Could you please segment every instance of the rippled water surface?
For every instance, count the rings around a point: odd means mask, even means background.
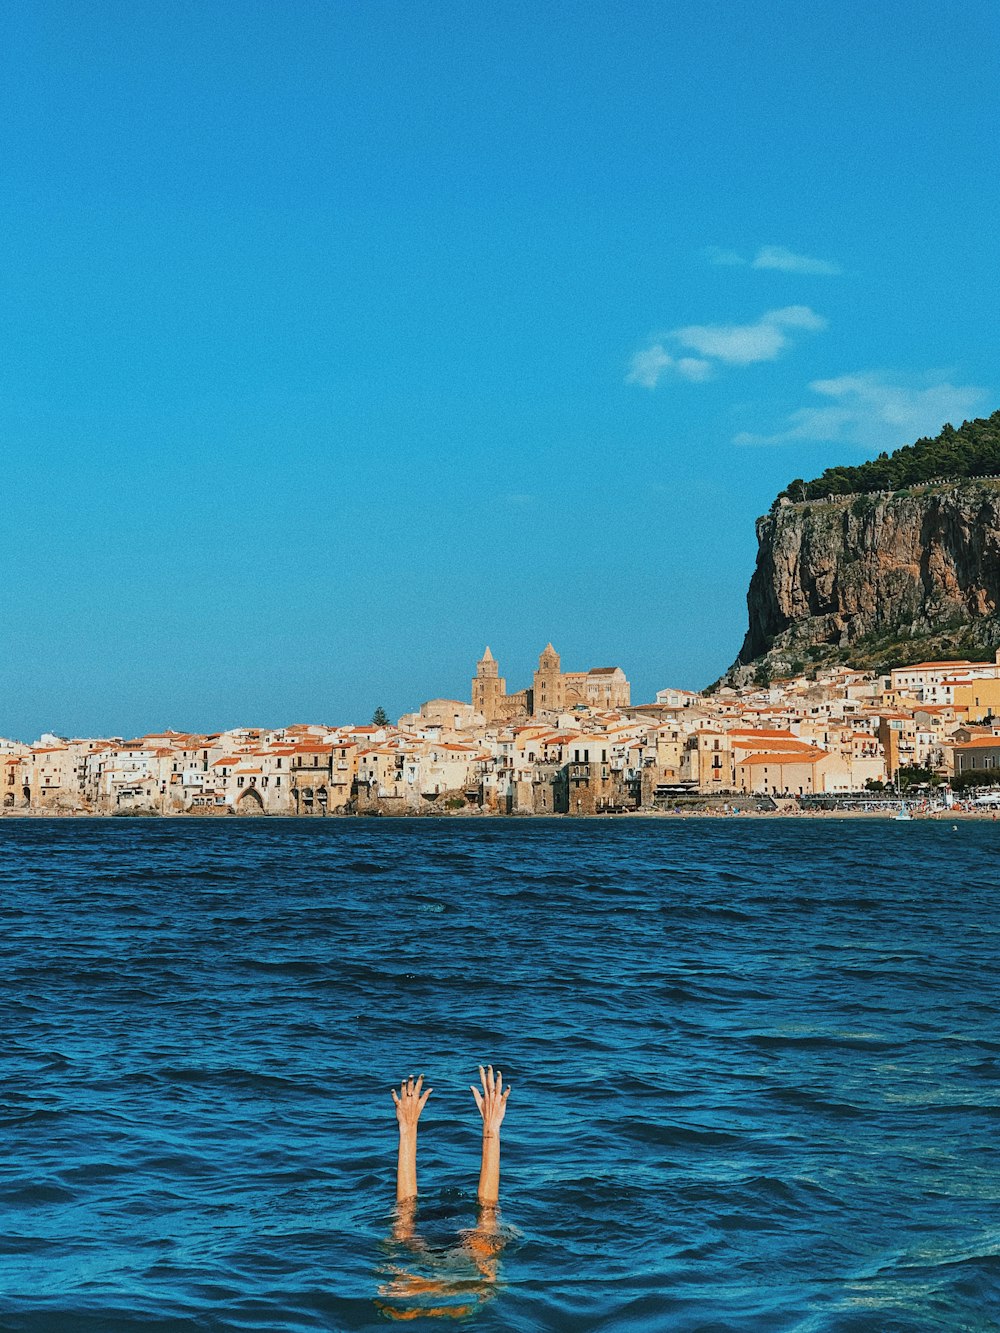
[[[386,1327],[385,1316],[437,1308],[484,1330],[983,1330],[1000,1328],[998,825],[831,821],[383,821],[6,821],[0,824],[0,1144],[0,1329],[60,1333],[148,1330],[351,1330]],[[479,1128],[468,1084],[479,1061],[493,1058],[513,1086],[504,1133],[500,1253],[477,1267],[472,1249]],[[427,1070],[435,1089],[420,1126],[421,1208],[410,1244],[393,1237],[395,1124],[389,1084],[411,1070]]]

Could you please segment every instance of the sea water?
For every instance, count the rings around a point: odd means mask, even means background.
[[[485,1330],[873,1330],[983,1330],[1000,1328],[998,915],[1000,824],[740,818],[725,820],[7,820],[0,824],[0,1327],[7,1333],[130,1333],[134,1330],[355,1330],[384,1328],[391,1313],[427,1327],[466,1308],[464,1323]],[[489,1265],[469,1265],[481,1125],[468,1087],[483,1060],[500,1067],[513,1089],[503,1130],[500,1237]],[[394,1238],[395,1123],[390,1084],[421,1070],[435,1087],[420,1124],[420,1208],[409,1244]],[[424,1274],[425,1295],[391,1296],[399,1287]]]

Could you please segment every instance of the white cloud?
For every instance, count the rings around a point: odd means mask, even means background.
[[[936,434],[946,422],[958,423],[972,415],[976,406],[986,397],[986,390],[972,385],[955,385],[944,379],[917,386],[895,383],[876,373],[864,372],[811,382],[809,389],[827,401],[822,405],[803,407],[790,415],[782,429],[769,435],[743,431],[733,438],[736,444],[782,444],[803,441],[831,441],[861,446],[868,450],[890,450],[924,436]]]
[[[701,382],[710,377],[712,367],[708,361],[689,357],[676,358],[667,352],[661,343],[657,343],[636,354],[633,358],[626,381],[650,389],[655,389],[665,374],[673,373],[692,381]]]
[[[665,350],[661,344],[656,344],[634,355],[629,372],[626,378],[627,383],[637,384],[648,389],[655,389],[664,373],[673,366],[674,360]]]
[[[743,256],[733,250],[712,245],[704,247],[702,251],[703,256],[711,263],[718,266],[745,266],[748,262]]]
[[[730,364],[743,365],[776,359],[789,344],[788,330],[820,331],[826,327],[826,321],[807,306],[792,306],[767,312],[755,323],[743,325],[691,325],[675,330],[672,335],[683,347]]]
[[[694,382],[710,380],[719,363],[742,366],[776,359],[791,343],[790,331],[817,332],[827,328],[827,321],[806,306],[790,306],[766,312],[752,325],[691,325],[676,329],[665,336],[679,349],[699,353],[699,356],[679,355],[668,349],[661,340],[635,354],[625,381],[651,390],[656,388],[666,374],[675,374]]]
[[[677,372],[687,379],[696,382],[703,382],[712,377],[712,367],[710,362],[701,358],[681,357],[676,362]]]
[[[759,247],[751,261],[737,251],[719,246],[711,245],[703,248],[701,253],[708,262],[716,266],[733,267],[749,267],[759,270],[769,270],[806,275],[819,275],[836,276],[842,272],[840,266],[833,262],[794,252],[784,246],[770,245]]]
[[[837,276],[842,272],[839,266],[832,262],[795,253],[783,246],[764,246],[758,249],[751,266],[755,269],[764,270],[774,270],[796,274]]]

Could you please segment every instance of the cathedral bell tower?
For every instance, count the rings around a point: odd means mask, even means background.
[[[535,712],[561,710],[564,705],[564,690],[560,656],[549,642],[540,656],[538,668],[534,674],[533,703]]]
[[[477,663],[476,674],[472,682],[472,703],[475,710],[482,713],[488,723],[497,720],[502,714],[502,701],[506,694],[506,681],[499,676],[499,666],[490,649],[487,645],[482,658]]]

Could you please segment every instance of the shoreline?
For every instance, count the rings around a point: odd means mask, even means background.
[[[322,816],[271,814],[244,816],[235,814],[167,813],[125,814],[38,810],[0,811],[0,820],[114,820],[123,822],[144,821],[258,822],[291,821],[310,824],[379,819],[398,821],[427,821],[508,820],[522,822],[547,820],[591,822],[605,820],[797,820],[879,820],[899,822],[997,821],[1000,809],[946,810],[934,812],[911,812],[911,821],[896,821],[894,810],[778,810],[768,811],[746,810],[642,810],[592,814],[503,814],[491,811],[476,810],[453,812],[435,811],[370,815],[347,814]]]

